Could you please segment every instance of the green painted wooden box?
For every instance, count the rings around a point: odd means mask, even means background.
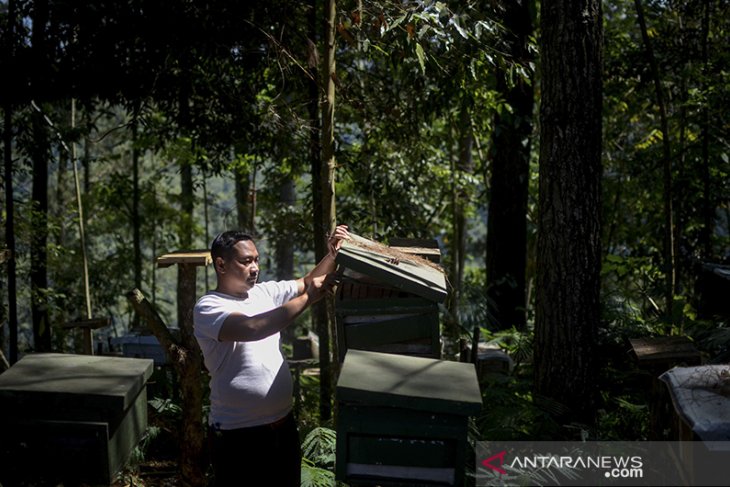
[[[347,351],[337,386],[338,408],[336,478],[351,485],[462,485],[467,453],[468,417],[479,413],[482,403],[474,365],[434,359],[356,350]]]
[[[444,274],[430,265],[414,260],[403,259],[395,263],[392,256],[352,245],[345,245],[340,250],[336,259],[342,279],[337,291],[336,308],[339,360],[343,360],[348,349],[355,349],[436,358],[440,357],[439,303],[446,297],[446,286]]]
[[[142,359],[47,353],[26,355],[0,377],[0,455],[7,464],[0,473],[0,483],[10,485],[20,480],[29,480],[54,485],[58,482],[83,483],[98,485],[109,485],[115,475],[125,464],[147,427],[147,404],[146,383],[153,371],[153,360]]]

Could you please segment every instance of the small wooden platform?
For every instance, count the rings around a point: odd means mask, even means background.
[[[68,329],[81,329],[83,332],[83,350],[86,355],[93,355],[93,343],[92,330],[103,328],[111,324],[111,320],[108,316],[103,318],[94,318],[65,323],[61,325],[61,328]]]
[[[640,366],[663,366],[669,364],[671,366],[682,363],[689,365],[699,364],[701,361],[701,355],[691,340],[684,336],[673,336],[669,337],[652,337],[629,339],[632,349],[632,351]]]
[[[178,251],[163,255],[157,258],[157,265],[159,268],[163,268],[178,264],[190,264],[198,266],[206,266],[212,263],[212,258],[209,250],[193,250],[189,251]]]

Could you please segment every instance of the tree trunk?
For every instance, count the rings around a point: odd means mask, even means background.
[[[452,214],[454,234],[453,238],[452,286],[452,306],[451,313],[454,319],[454,338],[460,337],[462,325],[460,315],[461,300],[467,239],[467,225],[466,216],[471,196],[468,187],[464,184],[462,175],[472,174],[474,169],[472,152],[473,140],[471,125],[470,102],[464,99],[460,110],[458,128],[459,146],[458,159],[455,166],[454,179],[454,196]],[[467,349],[466,342],[460,339],[459,350],[465,353]],[[464,355],[460,357],[463,362],[470,359]],[[472,357],[476,353],[476,349],[472,349]],[[462,95],[466,98],[466,94]]]
[[[294,234],[293,230],[297,224],[288,208],[293,207],[296,203],[296,189],[294,180],[290,173],[279,187],[279,201],[281,206],[287,209],[282,220],[278,222],[280,232],[275,239],[276,280],[286,280],[293,279],[294,275]],[[285,328],[281,331],[282,339],[285,343],[293,343],[295,338],[296,333],[293,325]]]
[[[14,195],[12,153],[12,107],[8,100],[4,107],[4,161],[5,207],[6,218],[5,223],[5,243],[7,250],[7,287],[8,309],[7,317],[8,325],[8,349],[10,366],[18,360],[18,340],[17,292],[15,246]],[[0,351],[5,348],[5,337],[3,332],[0,336]]]
[[[643,41],[655,88],[656,103],[659,113],[662,136],[663,160],[664,218],[664,256],[666,316],[669,320],[673,320],[673,300],[676,293],[676,265],[675,261],[673,196],[672,163],[671,146],[666,106],[658,66],[648,33],[641,0],[635,0],[637,15]]]
[[[196,270],[194,265],[178,264],[177,296],[177,318],[181,337],[180,344],[186,351],[183,361],[178,366],[183,411],[181,421],[181,451],[180,464],[183,486],[188,487],[199,487],[205,485],[205,477],[202,466],[204,439],[204,430],[202,422],[202,400],[203,394],[201,376],[202,361],[201,352],[193,334],[193,311],[196,293]],[[179,237],[181,250],[190,250],[193,245],[194,196],[193,161],[196,152],[195,140],[193,136],[190,147],[191,155],[181,162],[181,224]],[[187,61],[183,59],[184,73],[179,102],[180,127],[189,131],[191,121],[190,110],[191,89]]]
[[[238,229],[247,232],[251,232],[249,225],[251,218],[250,204],[249,200],[250,194],[250,182],[249,173],[242,170],[238,165],[234,170],[234,176],[236,196],[237,221]]]
[[[12,153],[12,119],[13,107],[10,101],[10,97],[6,97],[4,108],[4,129],[3,133],[4,145],[4,172],[5,194],[5,208],[6,214],[5,229],[6,245],[9,252],[7,261],[8,311],[8,335],[9,344],[8,348],[9,354],[8,360],[10,366],[18,360],[18,328],[17,305],[17,284],[15,250],[15,236],[13,168]],[[13,72],[14,58],[15,6],[15,0],[9,0],[7,10],[8,34],[8,42],[6,46],[7,57],[9,64],[9,71]],[[0,348],[4,345],[4,341],[0,341]]]
[[[48,311],[47,286],[47,244],[48,232],[47,223],[48,201],[48,164],[50,149],[48,130],[45,124],[43,112],[47,112],[42,103],[32,115],[33,145],[31,155],[33,172],[32,181],[32,215],[30,219],[32,231],[30,251],[31,310],[35,352],[48,352],[51,348],[51,335]],[[49,14],[47,0],[34,1],[32,13],[33,30],[31,36],[33,67],[31,84],[33,92],[38,95],[42,95],[46,84],[45,70],[47,53],[46,44],[46,26]]]
[[[283,221],[281,228],[282,234],[277,238],[275,251],[276,259],[276,275],[278,280],[283,280],[292,279],[294,275],[294,251],[292,231],[297,222],[292,220],[291,216],[287,211],[287,220]],[[293,207],[296,203],[296,191],[295,182],[290,174],[282,183],[279,189],[280,196],[279,200],[281,205],[288,208]],[[288,326],[285,330],[289,330]]]
[[[535,385],[536,397],[547,397],[563,405],[567,414],[558,418],[591,424],[595,421],[596,393],[595,337],[598,328],[601,255],[600,237],[601,193],[602,14],[600,0],[558,0],[543,4],[541,14],[542,100],[540,114],[541,138],[540,157],[536,316],[534,354]]]
[[[525,279],[527,252],[527,208],[534,94],[531,81],[514,75],[514,84],[508,83],[508,75],[503,68],[496,71],[497,90],[511,108],[511,112],[505,110],[495,116],[492,138],[490,192],[488,219],[486,268],[487,272],[487,306],[489,323],[494,329],[501,330],[514,326],[518,329],[524,329],[526,322],[526,304]],[[506,0],[502,2],[503,24],[507,32],[507,50],[514,63],[529,69],[528,65],[532,60],[528,50],[528,44],[533,28],[527,0]]]
[[[705,103],[702,108],[701,121],[701,174],[703,190],[702,199],[702,226],[699,238],[699,245],[702,259],[709,260],[713,257],[712,246],[712,237],[715,219],[715,210],[712,200],[712,193],[709,151],[709,130],[710,126],[709,113],[709,104]],[[707,87],[706,79],[710,74],[709,57],[708,52],[710,20],[713,1],[707,0],[704,5],[704,12],[702,24],[702,50],[703,76],[700,90],[704,93]]]
[[[139,207],[140,203],[139,172],[138,127],[139,101],[136,101],[132,117],[131,131],[132,141],[132,150],[131,154],[132,164],[132,211],[131,220],[133,232],[133,256],[134,286],[139,289],[142,289],[142,263],[141,240],[141,223]]]
[[[202,421],[203,393],[201,372],[202,368],[202,353],[193,333],[193,310],[195,305],[196,291],[196,269],[194,265],[178,264],[178,271],[177,299],[178,307],[177,313],[180,332],[180,345],[186,352],[185,359],[178,367],[181,397],[183,405],[181,422],[183,443],[181,447],[181,471],[184,484],[191,487],[197,487],[205,485],[205,477],[202,467],[202,456],[204,449],[204,430]]]
[[[191,332],[185,331],[187,327],[180,326],[181,336],[179,341],[173,336],[155,309],[138,289],[134,289],[126,295],[135,311],[146,323],[164,349],[168,362],[172,364],[179,378],[183,405],[181,442],[181,473],[186,486],[201,486],[205,484],[201,461],[204,444],[204,433],[201,419],[203,399],[201,384],[201,375],[202,359],[198,344]],[[195,275],[196,271],[194,265],[179,265],[178,292],[180,296],[188,296],[194,291]],[[194,294],[192,294],[193,300],[179,302],[178,312],[188,321],[192,322]]]
[[[31,223],[32,233],[30,251],[31,310],[34,342],[34,351],[39,352],[51,352],[51,333],[49,319],[47,292],[47,251],[48,229],[47,225],[48,201],[48,167],[49,149],[48,132],[41,112],[35,111],[32,116],[33,120],[33,138],[32,161],[33,174],[32,181],[32,208]]]
[[[324,33],[325,53],[321,76],[325,97],[322,107],[322,130],[317,134],[319,125],[316,114],[319,108],[320,90],[316,66],[312,61],[318,59],[316,55],[310,56],[310,74],[313,79],[310,83],[310,97],[309,108],[313,131],[312,138],[319,134],[322,142],[312,140],[310,158],[312,172],[314,240],[315,244],[315,261],[321,260],[327,253],[327,234],[334,229],[334,104],[335,89],[334,85],[335,67],[334,61],[335,39],[336,5],[334,0],[326,0],[324,12]],[[330,349],[330,323],[327,300],[323,300],[313,306],[314,326],[319,337],[320,389],[320,419],[326,421],[332,417],[332,373]],[[316,47],[316,0],[313,0],[309,20],[310,40]],[[315,153],[315,149],[321,149],[321,153]]]

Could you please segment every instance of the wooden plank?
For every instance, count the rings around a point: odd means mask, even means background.
[[[670,362],[677,363],[684,362],[688,364],[697,364],[701,361],[701,356],[694,343],[684,336],[675,336],[671,337],[650,337],[629,339],[633,352],[639,363],[643,364],[662,363]]]
[[[168,267],[177,264],[186,264],[200,266],[205,266],[212,263],[212,259],[209,250],[191,250],[189,251],[178,251],[166,254],[163,255],[157,258],[157,266],[161,268]]]

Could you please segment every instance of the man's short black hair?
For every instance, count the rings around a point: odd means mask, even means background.
[[[211,256],[214,262],[217,257],[220,257],[226,260],[231,256],[233,248],[239,241],[253,241],[253,238],[248,234],[241,231],[233,230],[231,231],[227,231],[220,234],[214,239],[211,245]]]

